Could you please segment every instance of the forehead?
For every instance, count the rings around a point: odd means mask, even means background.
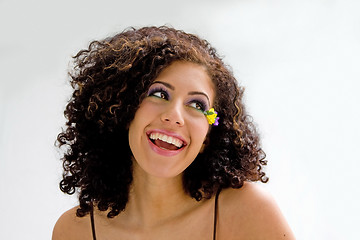
[[[200,91],[206,93],[209,97],[212,102],[213,102],[215,95],[215,90],[214,85],[205,67],[199,64],[194,63],[190,62],[180,61],[176,61],[162,71],[154,81],[162,81],[170,84],[174,86],[175,90],[192,91]]]

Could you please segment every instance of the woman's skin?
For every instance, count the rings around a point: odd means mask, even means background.
[[[106,213],[94,209],[95,222],[97,239],[140,239],[144,240],[181,239],[191,240],[212,239],[214,216],[214,198],[197,201],[184,192],[182,180],[182,173],[190,165],[202,148],[210,127],[203,112],[212,107],[216,94],[213,84],[204,67],[193,63],[185,62],[175,62],[161,72],[149,89],[148,95],[140,105],[129,127],[129,142],[133,155],[133,181],[125,210],[112,219],[107,218]],[[245,183],[241,189],[224,189],[220,194],[218,204],[218,214],[217,239],[268,239],[295,239],[275,202],[255,184]],[[76,208],[72,208],[62,215],[54,227],[53,240],[92,239],[90,217],[76,218]],[[165,136],[171,136],[173,141],[178,147],[162,142]]]

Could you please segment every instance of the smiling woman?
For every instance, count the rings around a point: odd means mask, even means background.
[[[147,27],[139,29],[130,29],[104,40],[92,42],[87,50],[81,50],[74,58],[74,67],[70,74],[74,93],[66,108],[67,127],[57,138],[58,146],[65,149],[63,159],[64,172],[60,187],[63,192],[70,194],[79,193],[79,205],[63,214],[55,225],[53,239],[239,239],[295,239],[276,205],[271,198],[251,182],[257,181],[266,182],[267,178],[262,168],[266,163],[256,130],[245,110],[242,100],[243,90],[211,46],[205,41],[192,34],[166,27]]]
[[[204,142],[209,129],[209,125],[204,113],[213,102],[215,95],[212,82],[204,68],[198,64],[177,61],[173,63],[161,72],[150,87],[146,98],[141,103],[129,128],[129,144],[134,158],[137,162],[144,170],[152,175],[159,177],[176,177],[181,178],[180,173],[184,171],[193,161],[199,153]],[[171,143],[177,143],[177,146]]]

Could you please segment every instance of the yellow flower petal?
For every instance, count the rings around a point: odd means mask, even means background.
[[[211,125],[215,123],[217,115],[215,112],[214,108],[209,109],[206,113],[206,117],[208,121],[209,124]]]

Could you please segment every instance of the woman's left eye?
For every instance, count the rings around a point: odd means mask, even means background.
[[[203,104],[200,102],[195,101],[193,102],[192,102],[188,105],[191,107],[202,112],[206,111],[205,110],[205,108],[204,104]]]

